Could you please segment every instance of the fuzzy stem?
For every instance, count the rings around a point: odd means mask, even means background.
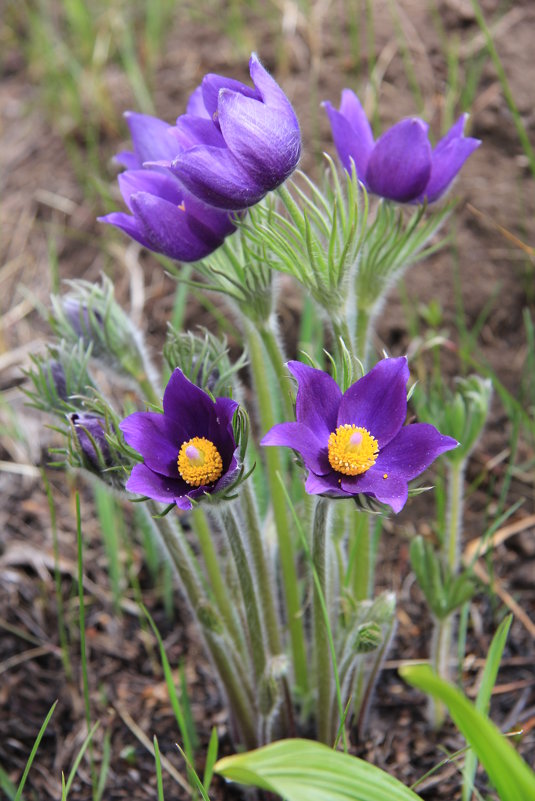
[[[325,620],[318,588],[314,586],[313,612],[316,680],[317,693],[316,700],[316,716],[317,736],[319,741],[332,747],[332,729],[333,725],[331,704],[332,696],[332,665],[327,627],[327,621]],[[329,608],[327,586],[328,571],[326,533],[327,535],[328,501],[320,497],[317,502],[315,511],[313,527],[312,557],[315,570],[319,581],[320,589],[328,609]]]
[[[464,480],[466,461],[448,461],[448,491],[447,500],[448,506],[446,531],[442,545],[442,555],[453,580],[457,577],[460,561],[460,543],[462,532]],[[433,634],[431,644],[431,664],[439,676],[447,681],[451,678],[449,665],[452,652],[452,642],[457,613],[455,611],[441,619],[435,618]],[[429,713],[433,728],[438,729],[443,724],[446,714],[445,705],[441,702],[431,698]]]
[[[353,531],[354,541],[353,546],[355,556],[353,570],[353,590],[355,601],[361,601],[366,600],[370,598],[371,590],[371,538],[372,534],[371,527],[371,521],[368,515],[352,509],[353,521]]]
[[[308,676],[307,657],[299,595],[299,587],[291,537],[291,527],[287,512],[283,488],[279,482],[278,475],[285,476],[279,448],[269,447],[264,452],[273,511],[277,534],[287,614],[292,650],[295,681],[301,693],[305,693],[308,687]],[[245,332],[258,405],[261,428],[265,433],[275,425],[276,421],[265,369],[265,362],[261,339],[257,330],[246,320]]]
[[[368,368],[368,365],[370,345],[369,341],[371,321],[371,317],[366,309],[362,307],[358,307],[356,317],[355,344],[355,356],[361,363],[365,372]]]
[[[293,403],[289,389],[290,386],[288,373],[285,367],[286,358],[284,353],[278,343],[277,332],[271,327],[273,323],[268,327],[262,327],[259,332],[277,379],[280,389],[280,396],[285,419],[292,419],[294,414]]]
[[[243,538],[241,522],[237,520],[231,502],[224,502],[218,508],[222,524],[226,532],[234,560],[242,594],[248,627],[251,650],[251,655],[257,680],[262,680],[266,664],[266,649],[263,634],[264,629],[257,601],[257,594],[252,573],[251,573],[248,555]]]
[[[280,626],[275,601],[277,597],[277,592],[271,565],[266,557],[262,535],[259,524],[258,514],[253,494],[249,482],[245,482],[241,491],[242,506],[246,519],[246,529],[249,535],[249,544],[251,552],[259,590],[260,605],[264,616],[269,649],[271,655],[279,655],[282,651],[280,636]]]
[[[180,580],[184,594],[194,615],[205,642],[206,647],[212,659],[232,711],[235,716],[243,743],[247,748],[254,747],[257,743],[256,730],[251,702],[252,691],[245,683],[243,675],[237,668],[236,664],[229,655],[223,644],[223,638],[202,623],[199,617],[199,611],[207,600],[194,564],[190,550],[176,521],[171,522],[167,517],[155,519],[150,514],[158,514],[158,507],[152,502],[147,502],[147,517],[149,522],[158,532]]]
[[[213,544],[212,534],[205,513],[200,507],[192,512],[192,524],[199,543],[210,584],[218,610],[224,622],[236,648],[245,657],[245,644],[242,631],[229,598],[229,594],[221,573],[220,560]]]

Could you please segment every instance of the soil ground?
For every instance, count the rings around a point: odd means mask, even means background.
[[[42,104],[42,90],[17,38],[4,27],[0,93],[3,240],[0,244],[0,387],[3,393],[0,456],[0,764],[16,784],[43,719],[55,699],[59,701],[28,780],[25,798],[59,799],[62,771],[68,772],[86,734],[76,629],[76,544],[73,503],[74,487],[81,488],[85,555],[88,654],[93,719],[102,721],[95,737],[95,756],[100,759],[106,731],[110,737],[111,762],[105,799],[153,799],[156,791],[153,759],[133,733],[136,726],[150,738],[156,732],[162,753],[183,773],[175,744],[178,734],[153,645],[140,624],[138,607],[126,591],[120,616],[114,612],[104,553],[89,489],[79,478],[47,469],[55,497],[61,560],[61,590],[68,622],[74,680],[67,681],[60,657],[49,510],[38,466],[46,464],[53,437],[42,417],[25,407],[20,388],[30,354],[42,350],[48,329],[38,310],[47,305],[51,286],[49,253],[55,251],[60,278],[96,280],[103,269],[112,275],[118,298],[136,314],[155,353],[161,345],[175,287],[150,254],[137,254],[117,232],[103,231],[94,218],[110,209],[82,188],[58,130],[61,121],[48,119]],[[455,244],[410,271],[404,286],[413,310],[436,297],[441,303],[449,346],[448,375],[458,373],[456,313],[461,298],[469,331],[484,316],[475,354],[515,397],[520,397],[527,348],[523,314],[534,318],[533,257],[517,243],[535,241],[533,180],[493,66],[484,58],[472,112],[470,133],[484,142],[466,165],[455,188],[461,203],[451,223]],[[179,7],[158,71],[154,99],[157,115],[170,121],[184,110],[187,98],[206,72],[219,72],[247,81],[247,54],[255,48],[293,101],[302,125],[305,152],[302,167],[313,172],[322,148],[334,154],[325,117],[315,111],[319,99],[337,103],[342,87],[364,88],[371,60],[364,30],[358,32],[362,49],[357,62],[349,32],[357,4],[313,3],[307,16],[292,2],[268,15],[238,3],[244,23],[239,42],[223,28],[230,23],[226,4],[200,3],[196,9]],[[473,607],[463,678],[468,694],[475,693],[490,639],[507,606],[516,602],[527,617],[515,616],[492,705],[492,717],[502,729],[524,729],[520,750],[534,765],[535,692],[534,647],[535,595],[534,481],[532,441],[522,433],[507,505],[525,501],[508,523],[514,526],[486,563],[502,596],[481,590]],[[378,583],[399,593],[398,629],[393,651],[380,680],[366,738],[354,743],[354,751],[410,784],[464,743],[451,725],[435,735],[425,725],[425,699],[402,682],[396,673],[400,662],[427,657],[430,623],[408,565],[408,536],[426,529],[426,501],[419,498],[385,528]],[[168,619],[137,543],[132,544],[130,569],[163,636],[171,665],[184,661],[193,714],[204,741],[216,724],[224,750],[230,748],[216,687],[186,614]],[[494,36],[519,112],[533,142],[535,133],[533,43],[535,8],[529,0],[504,6],[490,0],[482,4],[488,18],[501,11]],[[481,535],[493,513],[509,460],[510,422],[496,394],[488,427],[473,457],[469,471],[464,544]],[[448,75],[430,4],[407,0],[395,4],[422,94],[425,117],[439,135]],[[382,128],[416,111],[387,1],[374,4],[376,58],[380,80],[379,110]],[[464,63],[484,53],[469,1],[442,0],[436,4],[448,41],[458,40]],[[397,291],[393,291],[379,324],[380,343],[398,356],[409,344],[405,311]],[[418,789],[425,799],[459,799],[460,776],[457,764],[448,763]],[[105,79],[115,109],[136,108],[124,75],[111,66]],[[101,125],[102,170],[127,137],[125,127]],[[74,801],[91,798],[88,765],[83,761],[69,797]],[[187,797],[166,774],[166,799]],[[206,312],[191,304],[188,323],[207,323]],[[238,792],[215,782],[214,798],[235,798]],[[280,307],[287,334],[292,339],[292,312]],[[112,166],[106,178],[114,186]]]

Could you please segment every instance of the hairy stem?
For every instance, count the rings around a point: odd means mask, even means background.
[[[278,543],[288,624],[292,648],[293,664],[296,685],[302,693],[306,692],[308,685],[308,673],[307,658],[299,594],[299,589],[290,525],[283,488],[278,479],[278,475],[285,476],[279,448],[265,448],[265,459]],[[257,331],[250,323],[246,322],[246,338],[257,399],[261,430],[266,433],[277,422],[275,415],[266,373],[264,352],[261,339]]]

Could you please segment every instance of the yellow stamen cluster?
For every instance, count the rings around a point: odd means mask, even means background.
[[[379,447],[376,439],[364,428],[348,424],[340,426],[330,434],[328,442],[328,457],[331,467],[338,472],[350,476],[362,474],[375,464],[378,455]]]
[[[209,440],[203,437],[195,437],[182,444],[178,456],[177,462],[179,474],[187,484],[196,487],[212,484],[221,477],[223,470],[222,458],[214,444]]]

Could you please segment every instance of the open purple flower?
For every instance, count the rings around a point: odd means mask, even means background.
[[[340,498],[365,494],[387,504],[397,513],[404,507],[408,496],[408,482],[420,474],[442,453],[456,447],[458,443],[450,437],[441,435],[431,424],[419,423],[403,426],[407,411],[406,386],[409,376],[407,361],[404,357],[384,359],[343,394],[333,379],[326,373],[295,361],[289,362],[288,367],[298,382],[296,405],[297,422],[286,422],[274,426],[261,441],[262,446],[288,446],[300,455],[308,472],[305,488],[308,493]]]
[[[469,156],[481,144],[480,140],[462,135],[468,115],[462,114],[446,135],[433,149],[428,139],[428,124],[418,118],[411,118],[400,121],[375,141],[369,122],[357,96],[349,88],[342,91],[341,109],[337,110],[328,102],[324,103],[331,125],[334,142],[344,168],[351,174],[353,161],[357,175],[368,191],[385,198],[399,202],[422,203],[425,199],[429,203],[436,201],[445,193]]]
[[[102,222],[112,224],[149,249],[177,260],[187,262],[196,261],[208,255],[220,246],[226,236],[234,231],[235,227],[229,214],[205,205],[201,200],[189,194],[169,170],[161,166],[148,169],[142,168],[145,162],[170,162],[182,148],[172,134],[174,127],[157,118],[140,114],[128,113],[127,118],[135,151],[126,151],[119,154],[116,160],[127,168],[118,178],[121,192],[131,214],[115,212],[98,219]]]
[[[178,118],[173,134],[180,147],[171,164],[172,171],[191,193],[206,203],[219,208],[234,210],[244,209],[257,203],[267,192],[276,188],[294,171],[300,158],[301,144],[299,124],[291,104],[278,85],[253,54],[249,66],[254,88],[217,74],[207,74],[190,99],[186,114]]]
[[[172,374],[163,396],[163,414],[151,412],[136,412],[124,419],[120,425],[126,442],[143,456],[145,462],[135,465],[126,486],[129,491],[169,504],[176,503],[179,508],[187,510],[192,507],[191,499],[220,491],[230,484],[239,468],[236,453],[237,448],[232,426],[232,420],[238,404],[231,399],[222,397],[215,400],[185,377],[178,367]]]

